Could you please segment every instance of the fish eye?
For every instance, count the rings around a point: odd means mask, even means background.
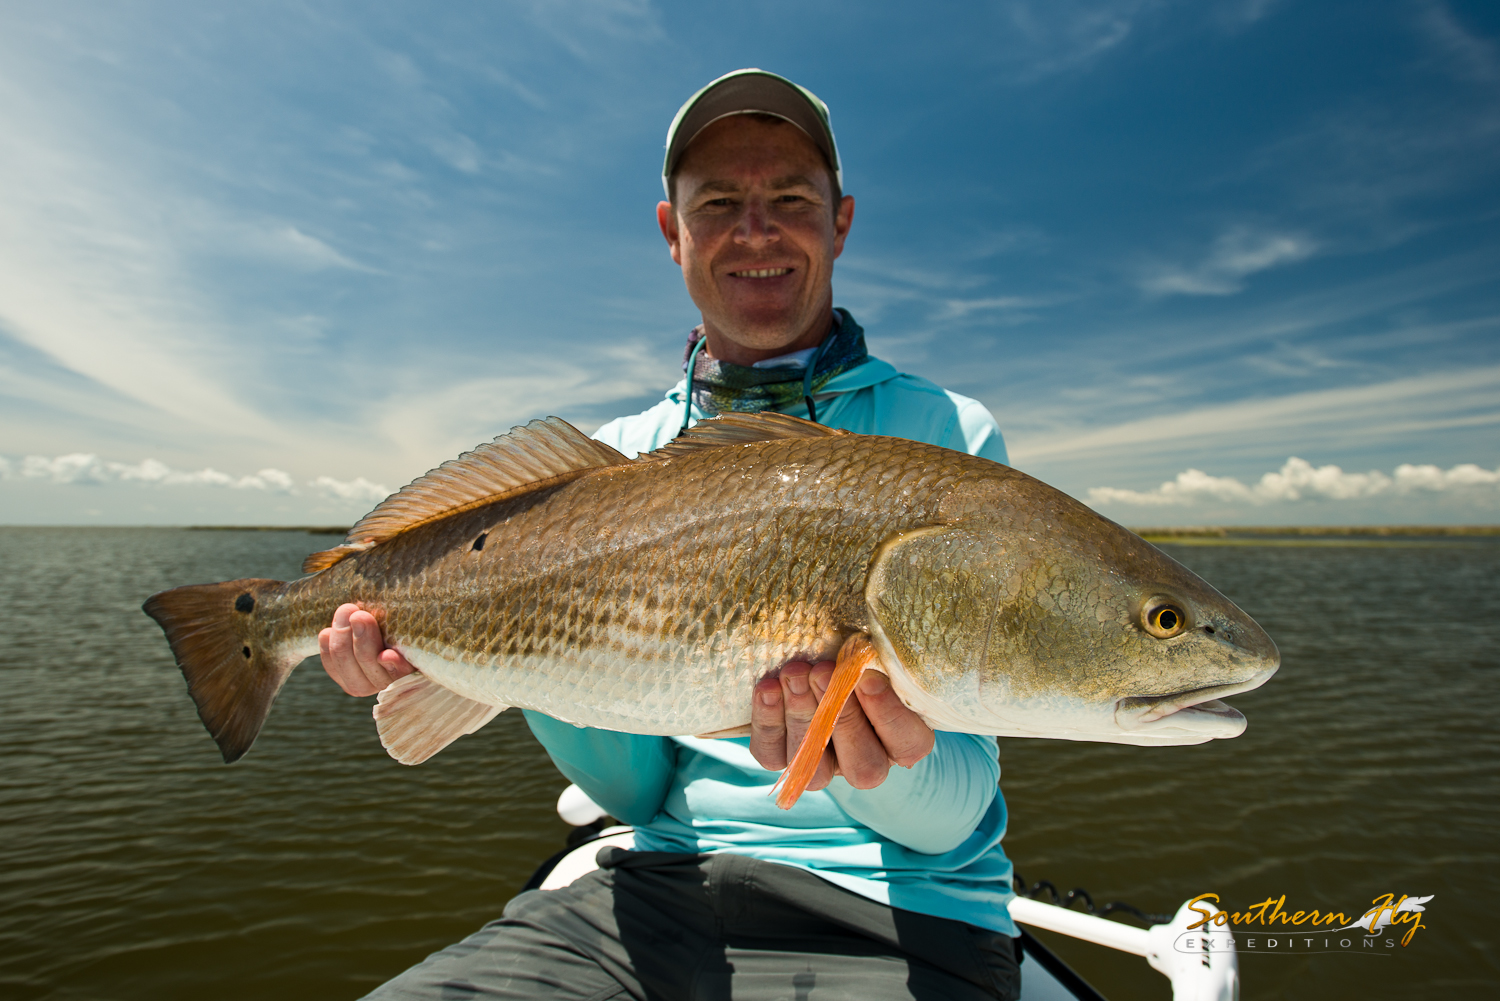
[[[1180,605],[1169,599],[1162,597],[1157,597],[1146,602],[1142,610],[1142,626],[1146,632],[1155,637],[1165,639],[1179,635],[1186,630],[1188,622],[1187,614]]]

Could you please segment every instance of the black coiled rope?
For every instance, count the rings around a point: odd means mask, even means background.
[[[1016,870],[1013,874],[1013,889],[1017,895],[1036,900],[1044,892],[1050,895],[1052,904],[1071,910],[1075,901],[1083,901],[1085,913],[1100,917],[1106,917],[1114,913],[1128,914],[1150,925],[1169,923],[1173,915],[1153,914],[1122,902],[1111,902],[1097,908],[1091,895],[1083,888],[1074,888],[1063,895],[1051,881],[1043,880],[1029,886],[1020,873]]]

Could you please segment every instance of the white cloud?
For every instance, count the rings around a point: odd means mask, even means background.
[[[149,458],[135,464],[104,460],[93,454],[73,453],[50,458],[33,455],[14,461],[0,458],[0,479],[22,479],[39,480],[57,484],[86,484],[135,483],[166,486],[211,486],[287,493],[294,492],[293,480],[289,473],[273,468],[262,469],[255,474],[237,477],[209,468],[189,472],[175,470],[157,460]]]
[[[332,499],[351,501],[361,501],[374,504],[385,499],[392,492],[385,486],[371,482],[360,476],[351,481],[342,481],[326,476],[319,476],[308,484],[314,491]]]
[[[240,399],[222,359],[239,355],[232,332],[186,276],[185,251],[171,228],[184,199],[140,177],[130,149],[103,151],[120,134],[114,125],[81,114],[39,85],[0,74],[0,106],[6,109],[0,139],[0,279],[0,325],[7,334],[53,360],[57,365],[153,410],[235,435],[274,439],[280,429]],[[313,239],[291,230],[265,237],[301,262],[321,253]]]
[[[159,487],[202,486],[295,495],[301,493],[290,473],[274,468],[265,468],[251,475],[234,476],[209,467],[195,471],[176,470],[157,460],[149,458],[134,464],[105,460],[89,453],[73,453],[50,458],[32,455],[17,459],[0,457],[0,479],[40,481],[60,485],[134,484]],[[320,475],[304,485],[308,492],[335,500],[376,503],[392,493],[387,487],[360,477],[348,482]]]
[[[1289,233],[1265,233],[1239,227],[1222,234],[1216,241],[1207,258],[1195,267],[1164,266],[1154,270],[1142,279],[1140,286],[1145,292],[1161,295],[1179,294],[1196,295],[1229,295],[1243,290],[1245,278],[1252,274],[1309,257],[1317,248],[1316,242],[1304,235]]]
[[[1395,471],[1396,488],[1405,491],[1421,489],[1439,491],[1471,486],[1491,486],[1500,483],[1500,470],[1490,471],[1473,464],[1461,464],[1444,471],[1433,465],[1420,465],[1401,464]]]
[[[1314,500],[1349,500],[1421,491],[1440,492],[1500,487],[1500,469],[1488,470],[1473,464],[1459,464],[1445,471],[1434,465],[1399,465],[1391,476],[1379,471],[1351,473],[1334,464],[1317,467],[1302,459],[1291,456],[1279,471],[1265,473],[1256,484],[1248,485],[1235,478],[1213,476],[1197,469],[1188,469],[1150,492],[1106,487],[1090,488],[1089,499],[1092,504],[1126,504],[1142,506],[1190,505],[1202,502],[1250,503],[1256,505]]]
[[[936,315],[935,320],[961,319],[977,313],[1003,312],[1017,312],[1032,309],[1049,304],[1047,300],[1036,297],[1009,296],[971,299],[949,299],[944,301],[942,310]]]
[[[1029,465],[1044,461],[1114,459],[1122,455],[1139,456],[1170,448],[1221,449],[1276,440],[1289,450],[1329,440],[1375,443],[1442,430],[1500,424],[1500,411],[1494,406],[1500,386],[1500,365],[1466,370],[1442,371],[1366,385],[1316,390],[1265,399],[1252,399],[1152,416],[1105,427],[1085,428],[1023,438],[1011,443],[1012,458]]]
[[[1084,1],[1064,4],[1013,2],[1003,8],[1009,35],[1021,43],[1015,55],[1021,60],[1020,77],[1023,81],[1035,81],[1054,74],[1085,67],[1126,41],[1139,21],[1158,7],[1152,0],[1107,0],[1101,3]]]
[[[269,255],[282,258],[299,267],[314,270],[332,267],[356,270],[368,270],[316,237],[307,234],[293,226],[281,226],[256,234],[255,239],[248,239],[243,242],[259,244]]]
[[[1500,79],[1500,54],[1495,43],[1465,28],[1455,16],[1448,4],[1435,0],[1426,0],[1419,22],[1428,39],[1442,52],[1444,65],[1455,73],[1480,83],[1492,83]]]
[[[493,437],[495,433],[542,415],[559,415],[578,423],[583,431],[589,422],[568,416],[578,410],[588,413],[618,401],[655,393],[666,380],[681,376],[672,356],[634,339],[594,348],[594,357],[608,361],[604,367],[569,352],[556,351],[545,357],[515,357],[508,375],[455,381],[445,378],[423,386],[410,379],[381,403],[381,412],[372,422],[370,431],[386,444],[387,455],[401,456],[408,476],[430,469],[433,458],[455,455]]]
[[[455,169],[467,174],[475,174],[480,171],[482,155],[478,145],[467,136],[455,133],[451,135],[436,136],[429,140],[429,145],[435,155]]]

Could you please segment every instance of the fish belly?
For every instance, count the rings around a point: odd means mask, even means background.
[[[458,650],[430,651],[413,645],[400,647],[408,660],[436,683],[477,702],[535,710],[576,725],[633,733],[672,736],[708,733],[749,724],[752,692],[757,681],[789,659],[806,655],[806,643],[768,641],[717,655],[703,651],[663,650],[657,656],[611,652],[567,658],[544,656],[516,657],[492,664],[466,662]]]

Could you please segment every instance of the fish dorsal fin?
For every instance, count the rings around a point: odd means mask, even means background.
[[[593,468],[629,463],[629,459],[610,446],[589,438],[556,416],[529,423],[440,465],[384,500],[349,531],[345,544],[307,557],[303,567],[306,573],[316,572],[415,527]]]
[[[773,412],[727,413],[701,421],[669,443],[640,457],[638,462],[684,455],[704,449],[782,439],[804,439],[826,437],[849,436],[851,432],[830,427],[800,418]]]

